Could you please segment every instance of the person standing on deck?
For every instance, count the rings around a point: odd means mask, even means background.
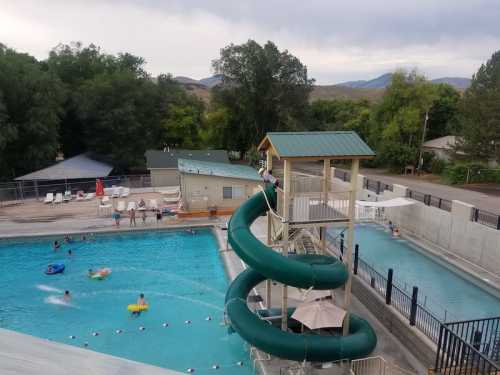
[[[136,214],[135,209],[132,208],[130,211],[130,226],[136,226]]]

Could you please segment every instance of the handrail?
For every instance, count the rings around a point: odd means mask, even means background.
[[[260,185],[258,185],[261,191],[261,192],[264,196],[269,209],[268,212],[269,212],[278,218],[283,222],[281,223],[286,223],[287,221],[284,217],[280,216],[272,207],[265,192],[264,188]]]

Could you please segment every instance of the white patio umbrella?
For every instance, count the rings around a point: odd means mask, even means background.
[[[316,290],[304,289],[289,287],[288,290],[288,298],[301,302],[307,302],[328,297],[332,294],[330,290]]]
[[[337,327],[342,327],[343,321],[346,315],[346,311],[327,300],[319,300],[321,301],[306,302],[298,306],[291,317],[311,329],[315,329]]]

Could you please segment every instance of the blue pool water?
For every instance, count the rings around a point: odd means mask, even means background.
[[[359,244],[359,256],[383,275],[387,275],[387,270],[391,267],[394,271],[394,278],[399,285],[406,286],[410,294],[413,286],[417,286],[419,290],[419,300],[422,304],[426,295],[427,297],[426,306],[440,318],[444,318],[444,310],[447,310],[447,320],[461,320],[497,316],[500,312],[500,300],[479,287],[414,249],[411,244],[403,239],[394,238],[381,226],[369,224],[355,226],[355,243]],[[336,230],[331,230],[334,236]]]
[[[2,291],[2,304],[0,308],[0,327],[14,330],[63,343],[84,347],[87,342],[89,349],[184,372],[189,368],[194,368],[197,374],[213,373],[212,365],[220,365],[219,374],[251,374],[248,351],[237,334],[227,335],[227,328],[222,325],[225,293],[228,283],[217,250],[216,241],[210,230],[197,230],[195,236],[183,231],[110,234],[97,236],[94,242],[81,242],[63,245],[61,251],[53,252],[51,239],[0,241],[0,287]],[[133,318],[125,307],[135,302],[140,293],[144,293],[151,310]],[[108,267],[112,269],[111,277],[101,281],[89,279],[86,275],[88,268]],[[67,265],[64,274],[48,276],[43,273],[48,263],[61,263]],[[64,290],[69,290],[73,297],[67,306],[61,299]],[[73,256],[67,256],[68,249],[72,249]],[[242,367],[236,364],[240,361],[245,362]],[[169,327],[162,327],[165,321]]]

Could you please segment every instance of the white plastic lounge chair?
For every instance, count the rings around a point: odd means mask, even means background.
[[[166,203],[177,203],[181,198],[181,196],[180,187],[176,187],[172,188],[167,191],[163,191],[162,193],[164,196],[163,201]]]
[[[63,199],[64,202],[68,202],[71,201],[72,198],[71,191],[65,191]]]
[[[84,198],[84,200],[90,200],[94,198],[95,197],[95,193],[87,193]]]
[[[120,196],[122,198],[128,197],[130,193],[130,188],[122,188],[122,190]]]
[[[109,203],[110,201],[110,200],[109,196],[103,196],[101,200],[101,205],[104,205]]]
[[[102,216],[110,214],[112,209],[112,205],[110,204],[101,204],[98,206],[99,216]]]
[[[76,195],[76,199],[77,201],[81,201],[84,200],[85,196],[83,191],[79,190],[81,191],[78,191]]]
[[[54,201],[55,204],[62,203],[63,201],[63,194],[61,193],[56,193],[56,195]]]
[[[113,187],[113,191],[112,196],[113,198],[117,198],[120,197],[122,189],[121,187]]]
[[[130,201],[128,202],[127,211],[133,210],[131,209],[137,210],[137,206],[135,201]]]
[[[168,187],[162,188],[163,189],[158,192],[164,195],[176,195],[180,193],[180,186],[170,186],[172,187]]]
[[[148,203],[148,207],[150,210],[154,210],[158,209],[158,204],[156,199],[150,199]]]
[[[44,203],[53,203],[54,199],[54,197],[53,193],[47,193],[45,199],[44,198]]]
[[[119,201],[117,205],[117,210],[121,212],[124,211],[125,211],[126,205],[125,206],[125,201]]]

